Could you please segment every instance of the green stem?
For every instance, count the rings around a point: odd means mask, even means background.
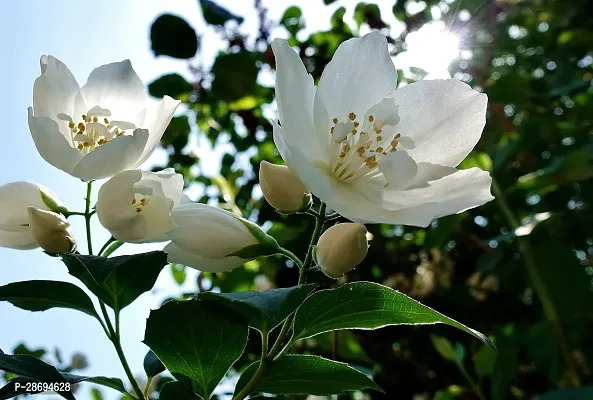
[[[290,341],[280,350],[284,340],[290,329],[293,319],[293,314],[285,320],[277,339],[268,353],[268,342],[267,333],[262,333],[262,354],[258,368],[255,373],[246,385],[232,400],[242,400],[246,398],[264,375],[268,366],[274,359],[283,354],[290,346]],[[304,262],[301,262],[299,258],[291,252],[285,249],[281,249],[280,253],[292,260],[299,266],[299,275],[298,284],[303,284],[306,280],[306,271],[312,259],[313,249],[319,238],[325,221],[325,213],[326,205],[321,203],[318,213],[315,213],[316,222],[313,234]]]
[[[63,212],[64,216],[67,218],[71,216],[86,216],[86,213],[84,212],[64,211],[66,212]]]
[[[103,253],[111,243],[115,242],[117,240],[113,237],[110,237],[102,247],[99,252],[98,254],[99,256],[103,254]]]
[[[474,392],[480,400],[486,400],[486,398],[482,391],[480,387],[474,380],[468,372],[464,365],[457,363],[458,367],[461,373],[468,382],[470,386]]]
[[[92,215],[90,211],[91,198],[92,186],[92,181],[87,182],[87,188],[85,212],[84,215],[86,224],[87,244],[89,256],[93,254],[91,237],[91,227],[90,223]]]
[[[561,324],[559,314],[551,298],[547,287],[538,270],[529,242],[524,237],[516,237],[519,249],[525,263],[530,280],[541,302],[545,316],[552,326],[567,368],[571,382],[574,387],[580,387],[582,386],[574,361],[571,356]],[[520,226],[517,218],[507,202],[504,193],[496,180],[492,179],[492,190],[502,212],[514,232]]]
[[[144,386],[143,394],[146,399],[149,399],[149,391],[151,383],[152,383],[153,377],[151,376],[152,377],[148,377],[145,387]]]
[[[260,361],[258,368],[253,376],[250,380],[245,386],[232,400],[242,400],[246,398],[251,392],[266,372],[269,361],[266,356],[268,348],[268,332],[262,332],[262,351]]]
[[[295,254],[284,248],[281,248],[278,254],[281,254],[292,260],[299,268],[299,269],[303,269],[303,263]]]

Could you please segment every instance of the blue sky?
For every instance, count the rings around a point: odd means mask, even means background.
[[[0,67],[2,94],[0,101],[0,116],[2,123],[2,144],[0,148],[0,184],[20,180],[39,182],[52,189],[71,210],[82,210],[85,184],[47,164],[37,153],[27,127],[27,107],[32,104],[32,85],[39,73],[39,56],[50,53],[65,62],[82,86],[93,67],[129,58],[136,72],[147,83],[164,73],[175,71],[187,74],[185,62],[166,58],[155,59],[152,55],[148,39],[151,22],[161,13],[170,12],[182,15],[209,40],[203,40],[202,61],[208,65],[222,44],[213,30],[204,26],[197,0],[178,0],[165,2],[157,0],[104,0],[99,3],[87,1],[60,0],[44,1],[22,0],[16,2],[0,2],[0,54],[4,55]],[[31,347],[60,348],[66,360],[76,351],[86,354],[91,365],[83,374],[125,377],[115,353],[97,322],[90,317],[74,311],[54,309],[43,313],[32,313],[18,309],[7,303],[0,303],[0,348],[9,353],[17,343],[23,342]],[[174,295],[180,291],[169,276],[168,270],[163,270],[152,293],[145,294],[122,312],[123,345],[133,371],[142,376],[142,360],[148,348],[142,343],[145,321],[151,308],[157,308],[163,298]],[[20,251],[0,248],[0,285],[22,280],[41,279],[68,281],[77,284],[60,261],[46,256],[40,250]],[[270,18],[277,21],[287,6],[300,2],[308,23],[308,30],[325,29],[332,11],[341,3],[351,10],[356,1],[343,1],[325,8],[320,0],[293,1],[289,0],[268,0],[263,3],[269,7]],[[240,30],[252,33],[258,24],[251,1],[217,1],[246,19]],[[82,251],[86,250],[84,244],[84,228],[82,218],[72,217],[72,222]],[[99,248],[109,235],[96,223],[94,229],[94,247]],[[138,252],[142,246],[125,245],[119,254]],[[87,400],[89,390],[87,386],[79,392],[78,398]],[[163,160],[163,154],[156,154],[148,163],[158,163]],[[108,399],[120,398],[111,391],[105,389]],[[36,398],[53,398],[57,396],[39,396]],[[189,282],[183,289],[192,289]],[[283,37],[283,31],[273,31]],[[211,156],[216,163],[216,151]]]

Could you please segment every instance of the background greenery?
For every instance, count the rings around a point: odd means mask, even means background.
[[[479,166],[492,172],[494,202],[462,214],[438,219],[427,229],[376,224],[368,227],[373,237],[366,262],[346,276],[342,281],[369,280],[393,287],[474,328],[491,336],[500,350],[496,359],[478,340],[446,327],[395,327],[374,331],[341,332],[339,339],[339,358],[371,373],[386,393],[369,392],[368,399],[471,399],[480,396],[490,399],[529,399],[546,392],[591,384],[593,359],[593,299],[590,260],[593,250],[590,205],[593,171],[592,132],[593,89],[591,85],[593,54],[593,20],[586,1],[498,1],[466,0],[453,3],[427,0],[425,10],[413,15],[406,12],[406,1],[393,2],[393,14],[407,26],[401,36],[388,38],[394,55],[401,51],[407,34],[432,21],[431,6],[449,5],[442,18],[460,36],[462,49],[472,50],[473,58],[453,61],[450,74],[489,94],[488,120],[481,141],[461,167]],[[188,184],[197,182],[209,188],[201,201],[217,201],[270,228],[282,245],[304,254],[312,228],[300,216],[281,216],[257,195],[257,173],[260,160],[281,163],[272,141],[271,127],[264,115],[273,98],[273,89],[257,83],[259,72],[274,67],[269,31],[272,26],[283,25],[309,71],[317,80],[340,42],[355,36],[363,25],[389,33],[376,4],[359,2],[354,11],[356,25],[344,23],[345,8],[339,8],[331,17],[331,29],[302,37],[298,33],[306,24],[297,3],[287,9],[280,21],[267,21],[265,11],[256,0],[261,18],[259,32],[253,37],[241,36],[225,22],[242,19],[218,8],[210,1],[201,1],[206,22],[220,26],[220,35],[228,40],[228,48],[221,49],[210,71],[197,67],[191,83],[177,75],[167,75],[148,86],[153,97],[166,94],[183,99],[189,112],[174,119],[161,144],[169,153],[168,165],[183,173]],[[297,279],[297,270],[280,266],[276,259],[263,259],[220,276],[204,275],[223,291],[250,290],[257,275],[264,274],[278,287],[291,286]],[[173,17],[163,17],[152,26],[153,52],[187,59],[198,51],[200,34]],[[201,160],[185,150],[192,135],[205,135],[214,144],[229,140],[235,150],[224,155],[219,178],[200,175]],[[331,357],[331,334],[306,341],[298,353],[316,352]],[[557,398],[590,398],[592,392],[581,391],[580,397],[574,392],[556,393]],[[422,70],[412,68],[412,74],[399,74],[407,82],[424,78]],[[237,162],[237,154],[247,154],[249,167]],[[253,358],[259,351],[256,336],[250,346]],[[308,281],[323,281],[322,276],[313,274]],[[175,271],[181,282],[182,270]]]
[[[406,11],[407,0],[394,2],[392,14],[407,27],[400,36],[388,38],[394,55],[404,50],[405,36],[432,21],[431,7],[447,4],[442,18],[461,39],[461,48],[472,50],[472,58],[453,61],[450,74],[489,94],[487,124],[480,143],[461,167],[477,166],[492,171],[494,202],[464,213],[439,219],[428,229],[386,225],[368,225],[373,237],[368,257],[363,264],[345,276],[339,283],[360,280],[374,281],[399,290],[445,314],[492,337],[499,350],[496,357],[479,340],[446,326],[414,327],[399,326],[373,331],[340,331],[336,357],[369,374],[386,393],[373,392],[344,395],[341,399],[533,399],[592,399],[593,333],[593,270],[590,259],[593,252],[590,199],[593,187],[592,109],[593,19],[586,0],[492,1],[487,0],[425,1],[427,8],[413,15]],[[149,85],[150,94],[158,98],[166,94],[183,100],[187,111],[173,120],[161,142],[168,155],[168,163],[157,168],[174,167],[185,176],[187,185],[202,185],[206,194],[200,201],[217,203],[264,226],[284,246],[301,255],[306,252],[314,221],[276,213],[258,194],[257,175],[260,160],[282,163],[273,143],[270,123],[273,88],[258,83],[260,72],[274,69],[274,58],[269,45],[271,27],[283,26],[310,72],[317,80],[339,44],[368,28],[390,32],[375,3],[359,3],[354,10],[355,24],[344,23],[345,8],[338,9],[332,16],[330,30],[302,36],[299,32],[306,24],[296,0],[279,21],[269,20],[259,1],[254,2],[261,18],[258,33],[245,38],[234,28],[244,20],[208,0],[200,0],[205,21],[215,26],[226,42],[209,70],[195,64],[192,59],[200,50],[200,35],[179,16],[163,15],[151,27],[151,42],[154,55],[187,59],[194,78],[190,81],[177,74],[166,75]],[[200,274],[198,288],[210,282],[224,292],[249,290],[266,286],[283,287],[295,285],[299,271],[289,262],[285,266],[276,258],[264,258],[222,275]],[[224,154],[218,176],[203,176],[204,162],[189,149],[195,135],[205,135],[213,145],[230,142],[234,150]],[[332,359],[332,334],[326,334],[300,342],[297,353],[317,353]],[[260,354],[258,335],[251,335],[245,355],[234,366],[238,372]],[[58,353],[54,357],[69,371],[84,367],[84,358],[79,355],[69,363],[60,361]],[[402,81],[411,82],[426,76],[421,69],[399,73]],[[180,285],[186,279],[183,266],[173,266],[170,271]],[[311,273],[308,281],[334,285],[319,273]],[[318,2],[321,8],[332,0],[309,0]],[[167,381],[155,379],[157,390]],[[14,354],[30,351],[22,346]]]

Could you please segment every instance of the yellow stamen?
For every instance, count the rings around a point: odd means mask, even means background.
[[[332,120],[334,124],[337,124],[338,123],[338,119],[337,118],[333,118],[333,120]]]
[[[352,112],[350,113],[349,114],[349,118],[352,122],[353,121],[356,119],[356,114]]]

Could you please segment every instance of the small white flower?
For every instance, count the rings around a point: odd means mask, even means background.
[[[33,237],[42,249],[49,253],[58,254],[72,252],[76,247],[76,242],[69,222],[63,215],[30,206],[27,208],[28,212],[29,222],[30,229]]]
[[[95,69],[90,75],[86,84],[81,89],[67,66],[52,56],[41,56],[41,74],[34,83],[33,105],[28,112],[29,127],[36,146],[40,154],[48,163],[84,181],[106,178],[124,170],[138,167],[150,156],[158,144],[179,103],[166,95],[158,105],[149,104],[145,86],[133,70],[129,60],[104,65]]]
[[[129,170],[118,173],[102,185],[99,191],[96,208],[98,217],[102,225],[109,231],[115,239],[125,242],[144,242],[156,240],[167,240],[160,237],[175,228],[171,216],[171,212],[174,207],[190,200],[181,193],[184,185],[183,176],[170,168],[156,173],[137,170]]]
[[[290,170],[298,176],[309,190],[341,215],[355,221],[426,226],[435,218],[459,212],[485,203],[493,199],[490,193],[491,178],[488,173],[476,168],[461,171],[455,168],[469,153],[479,140],[485,121],[487,97],[457,80],[420,81],[395,90],[397,83],[397,73],[389,54],[386,38],[377,31],[360,38],[351,39],[341,44],[324,71],[317,88],[296,52],[283,40],[277,39],[271,44],[277,61],[276,96],[281,126],[274,123],[274,142]]]
[[[28,207],[35,207],[41,210],[49,210],[59,207],[65,209],[51,190],[39,184],[28,182],[21,181],[10,183],[0,186],[0,246],[16,249],[32,249],[40,246],[35,239],[29,223]]]
[[[276,244],[274,240],[268,236],[256,225],[227,211],[208,205],[196,203],[182,205],[174,209],[172,215],[176,228],[166,236],[172,241],[163,249],[168,255],[168,261],[192,267],[207,272],[222,272],[238,267],[261,254],[261,246],[270,249]],[[240,254],[244,251],[248,254]]]

